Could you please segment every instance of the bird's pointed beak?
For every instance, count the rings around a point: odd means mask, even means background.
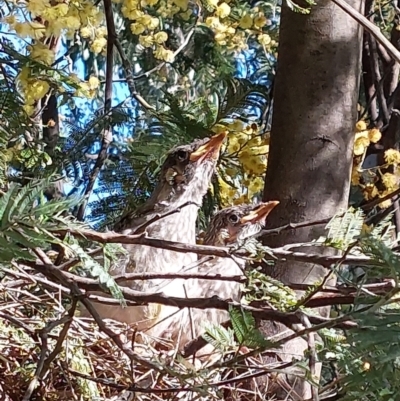
[[[222,144],[224,140],[227,135],[227,132],[222,132],[211,137],[209,141],[205,144],[201,146],[194,152],[190,156],[190,161],[195,162],[202,162],[205,158],[210,157],[215,160],[217,160],[219,156],[219,152],[221,148]]]
[[[248,214],[240,219],[242,224],[246,223],[250,223],[263,222],[268,215],[280,202],[278,201],[269,201],[271,202],[266,202],[259,205]]]

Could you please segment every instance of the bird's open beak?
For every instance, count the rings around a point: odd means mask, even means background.
[[[266,202],[259,205],[248,214],[240,219],[242,224],[247,223],[251,223],[262,222],[268,215],[280,202],[278,201],[269,201],[271,202]]]
[[[227,132],[222,132],[211,137],[209,141],[205,144],[201,146],[194,152],[190,156],[190,161],[195,162],[202,162],[205,158],[210,157],[214,159],[214,160],[218,159],[220,150],[223,142],[226,136],[227,136]]]

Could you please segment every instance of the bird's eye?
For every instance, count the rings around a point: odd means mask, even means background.
[[[236,214],[232,214],[228,216],[228,218],[229,222],[234,224],[238,223],[240,219],[238,215]]]
[[[188,157],[188,152],[183,150],[179,150],[176,154],[177,160],[181,162],[186,161]]]

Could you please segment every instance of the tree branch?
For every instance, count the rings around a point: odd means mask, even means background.
[[[133,76],[131,63],[127,58],[121,44],[117,38],[115,44],[117,50],[121,58],[121,59],[125,74],[125,78],[131,95],[136,101],[146,109],[149,110],[155,111],[155,107],[151,105],[137,92],[136,87]]]
[[[367,30],[370,34],[374,36],[377,41],[382,45],[394,60],[398,63],[400,63],[400,53],[387,38],[383,35],[378,27],[372,23],[365,17],[355,9],[351,6],[344,0],[331,0],[354,19]]]
[[[244,305],[237,302],[223,300],[216,296],[209,298],[186,298],[168,297],[161,293],[147,294],[124,287],[119,287],[125,299],[135,301],[139,305],[151,303],[158,303],[164,305],[173,306],[179,308],[191,308],[204,309],[213,308],[223,310],[229,310],[230,306],[240,307],[254,314],[255,318],[278,321],[286,325],[302,323],[300,317],[303,312],[298,312],[294,313],[288,312],[281,312],[267,307],[263,308]],[[49,262],[41,264],[36,264],[35,269],[46,276],[52,278],[56,278],[58,282],[71,289],[74,284],[78,288],[72,292],[76,294],[79,289],[79,298],[86,306],[90,305],[91,309],[89,313],[96,312],[89,301],[84,298],[80,290],[81,288],[90,291],[104,291],[97,280],[80,277],[70,273],[62,271]],[[311,323],[316,324],[330,322],[334,320],[316,316],[308,316]],[[348,321],[340,324],[340,327],[352,328],[357,327],[357,323]],[[108,334],[103,328],[107,328],[107,326],[99,327]],[[100,322],[102,322],[101,318],[99,317]],[[96,322],[99,323],[95,317]]]
[[[82,302],[94,319],[101,330],[111,338],[118,348],[122,350],[131,360],[149,369],[153,369],[158,372],[163,369],[159,366],[150,362],[136,354],[132,349],[125,344],[117,333],[116,333],[106,325],[89,300],[85,298],[73,277],[70,273],[63,272],[56,267],[42,250],[36,247],[35,252],[43,264],[37,270],[42,272],[47,277],[55,280],[66,287],[70,289],[72,297],[77,297]],[[98,290],[102,291],[99,287]]]
[[[116,38],[114,19],[111,0],[104,0],[105,14],[108,34],[106,63],[106,75],[105,98],[104,116],[105,120],[105,124],[102,133],[101,146],[94,166],[88,180],[84,195],[86,196],[79,208],[77,214],[77,220],[83,220],[89,197],[93,190],[97,178],[108,156],[108,148],[113,139],[112,130],[109,119],[107,115],[111,110],[112,106],[112,89],[113,67],[113,51]]]
[[[68,232],[74,235],[80,237],[101,243],[110,243],[133,244],[149,246],[184,253],[196,253],[200,255],[212,255],[226,258],[230,258],[234,255],[239,256],[248,256],[248,252],[244,250],[240,250],[236,251],[231,248],[203,245],[195,245],[164,240],[147,237],[146,233],[138,235],[127,235],[111,232],[101,233],[91,230],[69,230]],[[290,251],[287,245],[279,248],[270,248],[263,259],[270,260],[282,259],[313,263],[328,267],[341,262],[349,264],[373,265],[377,262],[366,256],[348,256],[344,259],[339,255],[324,255]],[[312,246],[317,246],[317,244],[290,244],[291,248],[303,246],[307,245]],[[63,235],[68,231],[66,230],[54,230],[51,232]]]

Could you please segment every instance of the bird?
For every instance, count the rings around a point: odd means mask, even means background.
[[[218,212],[211,220],[204,238],[204,244],[216,246],[232,246],[241,244],[248,238],[260,232],[265,224],[268,215],[279,203],[278,200],[250,205],[246,204],[228,207]],[[190,341],[202,334],[204,321],[214,324],[220,324],[229,319],[228,312],[223,310],[187,308],[181,310],[171,307],[165,307],[170,313],[168,317],[165,313],[159,315],[152,329],[148,330],[148,335],[157,340],[169,340],[180,350]],[[225,300],[240,301],[240,283],[233,281],[211,280],[198,279],[176,280],[164,281],[164,286],[160,285],[158,291],[165,293],[182,293],[178,286],[185,288],[185,297],[192,298],[209,298],[215,296]],[[220,274],[221,276],[242,275],[246,264],[245,259],[235,258],[215,257],[215,258],[200,264],[195,268],[188,271],[188,273],[199,274]]]
[[[226,136],[226,132],[221,132],[211,137],[193,141],[192,143],[175,147],[169,151],[160,171],[159,180],[151,196],[136,213],[128,213],[114,225],[114,231],[128,235],[145,233],[148,237],[191,244],[196,244],[196,219],[204,197],[211,183],[223,142]],[[152,272],[157,273],[176,272],[197,259],[197,255],[192,253],[181,253],[153,247],[133,244],[126,244],[127,258],[121,258],[121,262],[116,264],[110,272],[112,276],[135,272],[139,273]],[[152,304],[145,306],[132,306],[124,307],[117,305],[108,305],[92,302],[101,318],[116,320],[129,325],[134,325],[139,330],[145,329],[156,313],[159,307]],[[155,279],[143,281],[120,281],[119,285],[143,292],[149,292],[159,284],[161,280]],[[87,312],[83,312],[80,316],[87,317]]]

